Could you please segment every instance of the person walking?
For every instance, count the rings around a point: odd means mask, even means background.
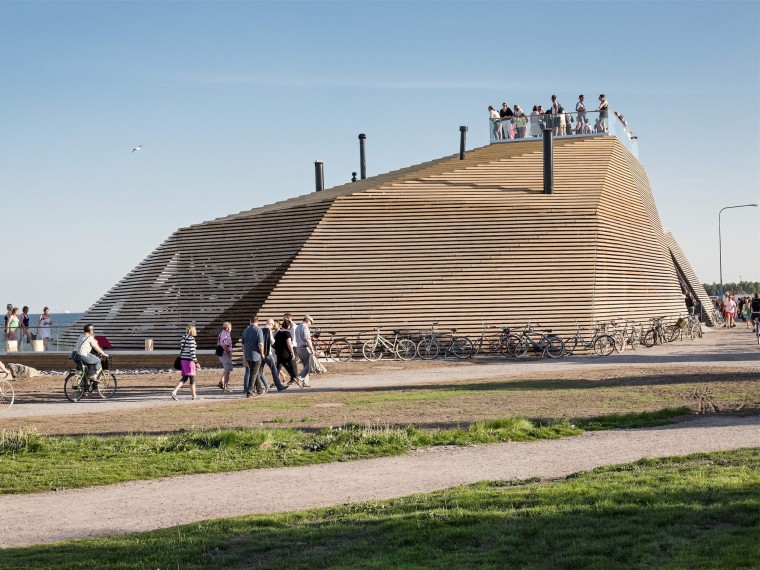
[[[275,351],[278,374],[280,374],[283,367],[290,377],[288,384],[295,383],[300,387],[304,386],[297,374],[296,363],[295,345],[292,340],[291,332],[294,328],[291,319],[286,319],[282,321],[280,330],[275,334],[274,341],[274,351]]]
[[[52,318],[49,313],[49,307],[44,307],[43,314],[41,314],[38,320],[38,331],[37,333],[38,339],[42,339],[44,350],[47,351],[49,343],[52,337],[51,332],[51,328],[54,323]]]
[[[180,342],[180,352],[179,356],[181,364],[181,378],[171,394],[172,399],[178,400],[177,395],[178,391],[188,380],[190,384],[192,400],[198,400],[203,398],[197,397],[195,381],[196,373],[201,367],[197,359],[197,345],[195,337],[197,334],[196,326],[192,323],[186,326],[186,332]]]
[[[11,307],[9,316],[7,318],[6,328],[5,331],[7,339],[13,341],[17,341],[18,339],[19,317],[18,319],[18,307]]]
[[[276,325],[274,319],[268,319],[266,327],[262,328],[262,332],[264,340],[264,347],[261,367],[259,376],[262,384],[271,388],[276,386],[277,390],[280,391],[287,389],[287,386],[282,384],[279,375],[275,352],[273,347],[276,329]],[[264,365],[269,367],[272,375],[273,385],[268,385],[264,372]]]
[[[754,328],[755,325],[754,320],[760,320],[760,293],[755,291],[753,298],[750,303],[751,311],[750,315],[750,319],[753,323],[753,331],[757,332]]]
[[[218,385],[225,393],[229,391],[228,385],[230,375],[233,369],[232,354],[232,343],[231,334],[232,326],[230,322],[224,322],[222,329],[217,338],[217,347],[222,347],[222,354],[218,357],[223,369],[222,377]]]
[[[725,307],[725,313],[726,319],[725,328],[731,328],[735,327],[734,317],[736,313],[737,306],[734,297],[728,292]]]
[[[28,343],[31,347],[34,339],[31,331],[29,327],[30,322],[29,311],[29,306],[24,306],[20,315],[19,316],[20,333],[19,344],[19,351],[21,351],[24,343]]]
[[[310,387],[309,375],[311,368],[314,349],[312,344],[310,326],[314,323],[309,315],[305,315],[301,324],[296,327],[296,354],[304,366],[298,375],[301,379],[304,387]]]
[[[253,316],[249,325],[243,332],[242,338],[246,368],[244,376],[244,391],[246,398],[266,392],[268,388],[265,383],[257,389],[257,383],[261,382],[259,375],[262,362],[262,355],[264,351],[264,339],[262,331],[258,326],[258,316]]]

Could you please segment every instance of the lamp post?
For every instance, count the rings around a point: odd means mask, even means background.
[[[748,207],[757,207],[759,204],[746,204],[742,205],[730,206],[722,208],[719,212],[719,261],[720,283],[720,295],[723,295],[724,291],[723,290],[722,267],[722,252],[721,229],[721,215],[724,210],[728,209]]]

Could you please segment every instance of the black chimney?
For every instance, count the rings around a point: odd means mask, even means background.
[[[324,190],[324,167],[322,161],[314,161],[315,169],[315,175],[316,191],[318,192]]]
[[[366,166],[365,145],[366,135],[362,133],[358,135],[360,143],[360,167],[361,179],[363,180],[367,178],[366,171]]]
[[[553,194],[553,128],[543,129],[543,178],[544,194]]]
[[[465,126],[459,126],[460,136],[460,148],[459,159],[464,160],[466,141],[466,133],[469,127]]]

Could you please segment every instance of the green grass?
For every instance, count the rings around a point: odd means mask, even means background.
[[[293,466],[396,455],[417,448],[444,445],[466,445],[559,438],[579,434],[588,429],[603,429],[665,424],[688,412],[684,407],[653,413],[599,418],[572,423],[568,421],[543,422],[518,418],[508,418],[474,423],[466,428],[426,431],[410,426],[403,428],[349,425],[310,433],[294,429],[266,429],[193,431],[162,435],[87,436],[83,437],[45,436],[32,431],[0,432],[0,494],[37,492],[158,478],[181,474],[212,473],[258,468]]]
[[[577,474],[561,481],[491,482],[387,501],[375,501],[310,511],[215,520],[147,533],[84,540],[3,551],[0,568],[78,569],[103,568],[199,569],[204,568],[345,569],[430,568],[608,569],[759,568],[760,560],[760,448],[665,459],[649,460]]]

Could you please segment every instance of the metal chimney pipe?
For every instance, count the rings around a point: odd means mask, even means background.
[[[366,171],[366,166],[365,145],[366,135],[362,133],[358,135],[360,143],[360,178],[363,180],[367,178]]]
[[[459,126],[460,136],[460,148],[459,159],[464,160],[466,141],[466,133],[469,127],[465,126]]]
[[[315,169],[315,175],[316,191],[319,192],[324,190],[324,166],[322,161],[314,161]]]
[[[553,129],[543,129],[543,178],[544,194],[553,194]]]

